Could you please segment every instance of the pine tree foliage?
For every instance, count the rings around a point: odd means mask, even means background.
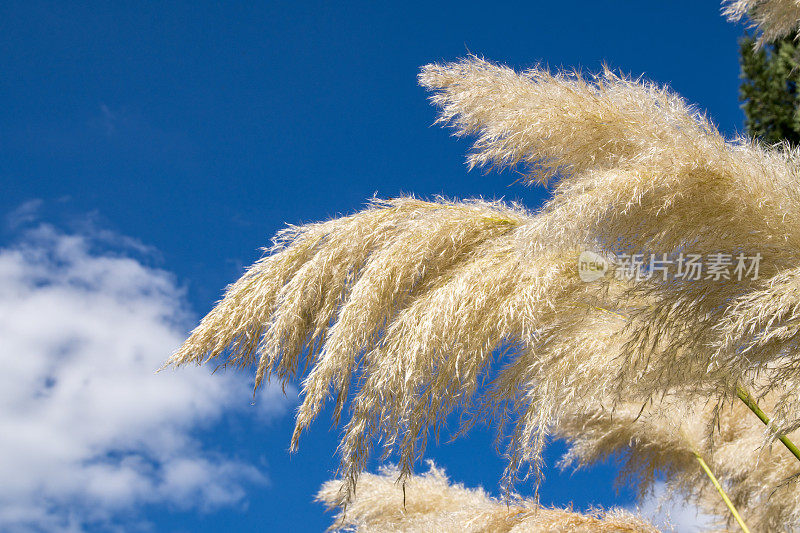
[[[786,141],[796,146],[800,143],[800,52],[796,32],[761,48],[755,47],[755,40],[750,37],[743,38],[740,44],[741,66],[743,81],[740,88],[740,96],[745,114],[745,123],[748,134],[770,144],[774,144]]]

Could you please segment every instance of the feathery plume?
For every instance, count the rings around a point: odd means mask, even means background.
[[[691,501],[709,514],[727,518],[730,526],[733,522],[725,505],[697,463],[696,457],[702,457],[719,480],[748,525],[755,531],[795,531],[800,525],[800,497],[797,492],[797,478],[800,474],[800,464],[783,446],[762,447],[764,429],[744,404],[735,402],[718,409],[711,403],[694,407],[684,398],[674,396],[644,406],[630,403],[616,405],[613,413],[597,404],[579,406],[561,418],[555,434],[566,439],[571,447],[561,461],[561,467],[582,467],[616,454],[623,456],[626,460],[619,482],[633,481],[641,496],[652,488],[659,472],[665,476],[668,494]],[[776,394],[760,400],[765,407],[773,408]]]
[[[471,56],[454,63],[425,65],[419,75],[419,84],[435,92],[430,101],[441,110],[438,123],[451,125],[459,136],[476,134],[477,138],[468,161],[469,166],[512,167],[524,165],[528,181],[546,182],[558,173],[571,175],[621,166],[632,168],[653,165],[675,168],[686,160],[671,161],[676,149],[688,149],[687,159],[703,152],[717,154],[723,142],[711,124],[704,120],[678,96],[663,88],[619,77],[607,69],[601,75],[587,81],[576,72],[551,73],[544,68],[534,68],[518,73],[509,68]]]
[[[756,43],[759,47],[782,38],[797,30],[800,25],[800,1],[796,0],[724,0],[723,5],[723,15],[733,22],[740,21],[745,17],[749,18],[753,26],[757,28],[761,33]]]
[[[657,533],[657,529],[641,518],[621,509],[597,510],[585,514],[566,509],[544,508],[529,500],[522,499],[509,503],[492,498],[481,489],[470,489],[458,484],[451,484],[443,471],[431,463],[428,473],[407,478],[402,485],[396,482],[400,470],[394,468],[384,468],[379,475],[364,474],[358,494],[345,510],[340,510],[331,529],[335,531],[356,531],[360,533],[417,532],[435,531],[445,533],[490,532],[555,532],[574,533],[602,532]],[[337,492],[341,485],[339,481],[328,481],[315,498],[333,510],[338,500]]]
[[[710,122],[666,89],[605,73],[588,81],[577,74],[553,74],[538,68],[519,73],[472,56],[455,63],[423,67],[419,82],[433,91],[432,102],[442,109],[439,121],[453,125],[458,135],[477,135],[469,165],[522,166],[529,182],[545,182],[558,175],[552,198],[525,231],[535,254],[540,242],[592,243],[595,251],[607,256],[644,253],[644,260],[668,258],[673,262],[690,252],[706,259],[727,250],[732,257],[761,257],[758,278],[735,279],[707,276],[691,281],[645,274],[628,285],[629,298],[607,300],[607,308],[619,310],[628,305],[624,373],[637,376],[636,385],[644,392],[692,385],[698,392],[720,390],[733,394],[737,383],[753,384],[753,376],[768,369],[784,379],[797,381],[799,372],[790,354],[798,339],[782,320],[792,320],[795,303],[786,283],[800,256],[800,233],[790,221],[800,214],[799,152],[788,150],[766,150],[743,139],[727,143]],[[777,407],[785,429],[791,429],[800,419],[797,400],[787,396]],[[747,305],[758,294],[770,307]],[[771,386],[762,379],[760,395]]]
[[[470,165],[523,166],[530,182],[554,182],[553,198],[536,213],[498,202],[398,199],[374,202],[359,214],[288,229],[278,234],[269,254],[249,268],[167,363],[174,365],[210,361],[256,368],[256,387],[271,376],[285,382],[307,367],[292,447],[333,396],[337,423],[349,402],[349,416],[339,448],[344,485],[338,505],[349,501],[375,441],[382,440],[385,457],[397,452],[400,476],[408,479],[430,436],[437,436],[451,412],[462,410],[464,431],[487,411],[498,426],[510,462],[502,483],[508,494],[521,474],[541,476],[541,453],[547,438],[576,405],[590,405],[601,397],[610,406],[679,394],[686,399],[708,399],[716,413],[742,384],[759,397],[775,393],[773,426],[782,432],[800,426],[800,399],[788,392],[800,384],[800,369],[795,356],[800,338],[796,265],[800,263],[798,152],[765,150],[744,140],[727,142],[706,119],[669,90],[605,72],[594,78],[535,69],[521,73],[472,57],[456,63],[424,66],[420,79],[457,133],[478,135]],[[604,256],[645,253],[673,259],[689,252],[705,257],[725,252],[762,258],[758,277],[740,279],[709,276],[682,280],[645,273],[631,280],[610,275],[586,284],[578,274],[578,257],[588,249]],[[488,388],[479,385],[491,372],[497,358],[502,366]]]

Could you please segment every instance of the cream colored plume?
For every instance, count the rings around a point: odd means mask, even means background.
[[[431,464],[428,473],[407,478],[404,483],[398,483],[399,469],[384,468],[379,475],[366,474],[362,477],[357,495],[344,511],[339,510],[331,529],[337,531],[356,531],[360,533],[418,532],[463,533],[498,533],[509,532],[553,533],[604,532],[655,533],[659,531],[643,519],[621,509],[600,510],[584,514],[566,509],[544,508],[529,500],[518,499],[509,503],[492,498],[481,489],[470,489],[458,484],[451,484],[443,471]],[[324,503],[331,509],[335,508],[341,481],[328,481],[317,495],[317,500]]]
[[[751,23],[761,32],[756,44],[760,46],[784,37],[797,30],[800,25],[800,1],[796,0],[724,0],[723,5],[723,13],[730,21],[738,21],[746,17],[750,19]]]
[[[473,57],[455,63],[424,66],[420,79],[457,133],[478,136],[470,164],[521,168],[531,182],[553,183],[552,199],[536,213],[502,202],[401,199],[374,202],[362,212],[325,222],[286,229],[277,235],[274,246],[235,283],[167,364],[210,362],[256,368],[256,387],[271,376],[285,382],[307,368],[292,447],[332,397],[335,421],[347,416],[339,449],[344,487],[338,503],[348,502],[375,442],[381,442],[384,455],[397,454],[401,476],[408,477],[430,438],[437,438],[450,413],[462,412],[464,431],[477,420],[494,420],[510,461],[503,487],[510,493],[518,476],[541,475],[541,453],[547,437],[577,405],[592,405],[602,397],[610,409],[624,401],[641,402],[678,392],[685,401],[708,401],[711,408],[725,405],[741,384],[757,395],[773,394],[777,428],[800,426],[800,399],[786,392],[800,387],[797,347],[800,342],[800,193],[797,152],[763,149],[744,140],[726,141],[708,120],[667,89],[606,73],[590,78],[537,68],[520,73]],[[631,280],[607,276],[588,284],[580,280],[576,263],[585,249],[607,257],[623,254],[739,253],[761,257],[759,278],[676,280],[654,276]]]
[[[697,457],[702,457],[725,488],[730,498],[752,531],[797,531],[800,527],[800,494],[798,490],[799,462],[782,446],[761,447],[765,429],[744,404],[737,402],[716,410],[712,403],[693,406],[693,402],[674,395],[664,400],[641,405],[629,403],[618,404],[613,412],[596,404],[579,406],[561,418],[556,434],[570,442],[570,449],[562,460],[562,466],[587,466],[616,454],[626,458],[621,481],[634,482],[641,495],[652,489],[659,473],[665,477],[668,492],[672,497],[685,499],[711,515],[716,515],[731,528],[736,527],[723,501],[698,464]],[[761,399],[761,405],[770,411],[774,407],[776,394]]]
[[[644,253],[645,260],[694,252],[705,258],[718,253],[761,258],[758,277],[724,280],[711,277],[690,281],[653,277],[632,282],[627,289],[635,298],[608,298],[601,306],[626,312],[624,361],[619,378],[644,392],[690,386],[700,392],[733,390],[737,382],[755,386],[751,377],[768,370],[784,384],[797,383],[800,373],[792,354],[800,337],[795,326],[800,297],[790,288],[800,256],[800,227],[793,223],[800,215],[800,187],[797,151],[765,150],[744,140],[725,141],[710,122],[665,88],[621,78],[608,71],[588,80],[574,73],[551,73],[539,67],[519,73],[473,56],[455,63],[423,67],[419,82],[433,91],[432,101],[441,109],[440,121],[454,126],[457,134],[477,136],[469,164],[521,168],[530,181],[546,182],[558,176],[552,198],[526,230],[533,256],[541,249],[541,242],[593,243],[595,251],[608,255]],[[793,428],[800,419],[797,399],[786,396],[777,408],[784,427]],[[770,387],[768,380],[761,380],[763,393]]]
[[[398,451],[404,472],[410,474],[415,458],[422,453],[429,430],[436,432],[448,413],[472,400],[496,350],[504,345],[520,347],[530,345],[541,327],[585,314],[599,287],[582,283],[575,272],[579,250],[544,242],[530,257],[534,217],[522,208],[487,202],[425,202],[408,197],[385,202],[376,201],[365,212],[324,223],[290,229],[279,236],[272,254],[259,261],[226,292],[226,296],[195,330],[168,364],[200,363],[225,354],[225,364],[245,366],[256,362],[256,387],[271,374],[284,381],[295,375],[303,355],[311,369],[303,384],[303,402],[298,412],[293,447],[332,394],[336,398],[335,418],[342,414],[353,378],[359,377],[340,450],[343,471],[351,492],[375,439],[382,435],[387,451]],[[505,398],[514,392],[498,390],[491,393]],[[536,423],[545,428],[548,416],[541,416]],[[553,383],[561,383],[566,377],[558,374]],[[517,348],[511,355],[523,356]]]

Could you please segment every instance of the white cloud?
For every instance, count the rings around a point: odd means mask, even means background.
[[[6,224],[10,229],[14,229],[24,224],[29,223],[35,220],[43,203],[41,199],[33,199],[22,204],[6,215]]]
[[[182,292],[170,274],[151,268],[125,253],[94,250],[92,237],[64,234],[50,226],[44,224],[26,233],[20,243],[0,250],[0,496],[0,530],[78,531],[94,523],[109,524],[147,504],[164,504],[181,508],[198,507],[204,509],[243,504],[246,487],[266,483],[265,473],[251,465],[206,450],[192,432],[199,427],[207,427],[231,409],[249,405],[248,383],[240,373],[211,374],[205,369],[193,368],[153,373],[182,340],[188,320]],[[288,400],[268,388],[254,409],[256,416],[273,417],[287,410]]]
[[[663,482],[658,482],[654,487],[653,493],[638,505],[638,511],[658,528],[663,531],[674,531],[682,533],[692,533],[706,531],[713,528],[718,519],[717,517],[703,513],[698,507],[678,497],[667,497],[667,493]]]

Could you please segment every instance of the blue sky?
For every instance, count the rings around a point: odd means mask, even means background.
[[[292,456],[287,451],[292,425],[293,390],[286,401],[269,389],[253,404],[248,375],[207,376],[203,371],[151,375],[159,363],[285,223],[311,222],[359,210],[372,194],[504,198],[537,207],[546,192],[516,184],[514,175],[465,170],[464,156],[469,144],[432,125],[436,113],[415,81],[419,65],[457,58],[470,52],[520,68],[540,63],[596,71],[603,64],[668,85],[707,112],[726,135],[734,136],[744,123],[738,100],[738,39],[744,28],[725,22],[715,2],[529,2],[521,5],[464,3],[265,3],[259,7],[206,2],[136,3],[47,3],[28,0],[0,5],[0,211],[3,227],[0,236],[0,316],[7,317],[0,355],[11,376],[19,376],[17,396],[0,394],[0,434],[12,435],[23,419],[22,397],[37,403],[39,424],[25,423],[28,438],[42,446],[39,456],[23,445],[0,454],[0,471],[19,480],[0,493],[0,519],[24,531],[55,528],[103,532],[116,524],[158,531],[276,530],[321,531],[331,519],[311,497],[336,467],[337,432],[323,415]],[[562,447],[556,443],[547,454],[551,464],[540,496],[547,505],[631,505],[631,490],[613,490],[614,463],[583,472],[561,474],[551,466]],[[494,490],[505,463],[492,448],[493,430],[478,427],[468,437],[429,448],[428,454],[457,481]],[[82,389],[69,367],[91,371],[119,386]],[[52,471],[87,483],[53,482]],[[44,366],[60,369],[51,376]]]

